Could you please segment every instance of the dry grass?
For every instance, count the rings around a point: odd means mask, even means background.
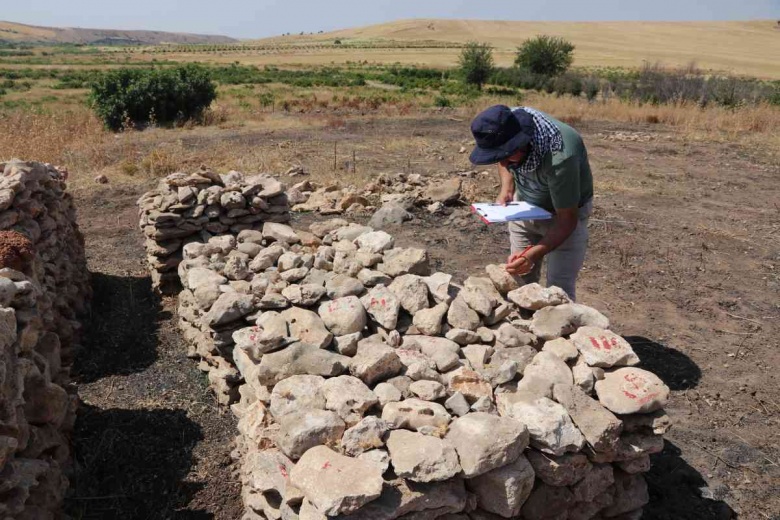
[[[98,172],[108,175],[113,185],[146,182],[177,170],[193,170],[204,164],[216,169],[227,170],[282,172],[291,166],[303,164],[323,181],[338,181],[344,184],[360,184],[388,164],[406,164],[410,171],[423,164],[468,168],[466,155],[458,155],[455,162],[440,163],[439,157],[452,157],[453,150],[444,150],[441,142],[410,130],[407,136],[350,135],[360,130],[354,121],[431,117],[456,119],[464,127],[463,138],[468,139],[467,125],[471,117],[487,106],[496,103],[517,104],[517,100],[506,97],[483,97],[469,105],[441,113],[430,108],[428,98],[409,98],[402,107],[392,103],[377,106],[353,105],[351,96],[325,89],[303,92],[290,89],[275,91],[278,100],[290,100],[290,111],[263,107],[257,100],[260,92],[250,89],[246,95],[223,95],[207,117],[209,125],[170,129],[158,128],[116,134],[106,131],[86,106],[69,104],[47,106],[46,110],[17,109],[0,112],[5,127],[14,131],[0,133],[0,160],[16,157],[37,159],[65,166],[72,172],[72,184],[78,189],[92,186],[91,180]],[[764,106],[732,110],[715,107],[703,109],[692,106],[659,106],[627,104],[617,100],[589,103],[585,100],[541,94],[528,94],[522,103],[539,108],[575,125],[589,121],[610,121],[658,126],[660,133],[673,132],[678,138],[724,142],[732,146],[749,146],[770,156],[780,151],[780,108]],[[315,140],[298,138],[313,129],[320,129]],[[334,169],[334,141],[339,142]],[[457,149],[464,141],[447,146]],[[357,164],[351,161],[354,152]]]
[[[770,105],[747,106],[736,109],[715,106],[703,108],[690,104],[658,105],[628,103],[615,99],[590,103],[582,99],[536,93],[530,93],[521,104],[535,107],[573,124],[583,121],[601,120],[665,125],[673,128],[685,138],[697,140],[708,140],[738,144],[748,144],[759,138],[767,151],[780,150],[780,108]],[[514,100],[503,97],[484,97],[471,106],[467,115],[473,115],[490,105],[498,103],[510,103]]]
[[[60,164],[67,164],[79,169],[89,168],[91,170],[97,169],[111,162],[105,155],[104,148],[112,139],[111,135],[104,130],[99,120],[85,107],[44,112],[24,109],[0,112],[0,118],[6,131],[0,132],[0,160],[8,159],[13,157],[28,158]]]
[[[570,40],[576,45],[575,66],[599,66],[639,67],[643,61],[658,62],[673,66],[684,66],[693,61],[705,68],[760,77],[780,78],[780,63],[769,49],[778,49],[778,33],[775,20],[707,22],[540,22],[417,19],[399,21],[314,35],[279,37],[259,41],[263,43],[283,43],[290,44],[322,41],[331,43],[338,38],[345,42],[387,40],[399,42],[426,41],[463,43],[469,41],[489,41],[497,50],[497,63],[507,66],[513,58],[512,51],[525,39],[540,34],[560,36]],[[425,59],[428,64],[454,65],[458,52],[451,49],[431,49],[428,53],[415,49],[394,51],[398,61],[409,63],[408,56],[416,60]],[[304,59],[310,64],[316,55],[323,62],[343,60],[343,50],[327,49],[304,55],[291,55],[286,58],[298,63]],[[380,61],[387,58],[380,52],[356,49],[351,52],[365,59]],[[268,55],[276,61],[279,55]]]

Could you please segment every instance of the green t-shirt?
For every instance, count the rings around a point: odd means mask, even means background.
[[[581,137],[575,129],[549,116],[548,117],[561,131],[563,142],[563,150],[547,153],[538,169],[530,174],[522,173],[515,167],[510,166],[509,171],[514,175],[516,191],[515,198],[538,206],[553,212],[559,208],[570,208],[582,206],[593,197],[593,182],[586,149]]]

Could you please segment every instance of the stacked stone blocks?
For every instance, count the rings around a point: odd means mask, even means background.
[[[43,520],[59,517],[59,510],[67,484],[65,473],[71,458],[69,436],[74,424],[77,399],[69,374],[80,329],[77,316],[85,311],[91,293],[82,237],[78,230],[73,202],[66,189],[64,172],[44,163],[12,161],[0,165],[0,323],[0,518]]]

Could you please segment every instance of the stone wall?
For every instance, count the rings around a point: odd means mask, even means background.
[[[42,163],[15,161],[0,165],[0,284],[0,518],[39,520],[57,518],[67,481],[63,473],[70,459],[69,434],[74,424],[77,397],[69,379],[69,370],[80,328],[75,318],[84,311],[91,292],[84,254],[83,240],[77,228],[72,198],[65,191],[64,173]]]
[[[181,265],[180,324],[222,403],[231,403],[240,425],[235,457],[241,461],[242,495],[246,508],[244,519],[482,519],[636,519],[649,498],[643,474],[651,468],[649,455],[661,451],[669,420],[662,410],[670,390],[652,373],[633,367],[640,361],[624,338],[609,330],[609,319],[594,309],[570,302],[560,289],[520,284],[500,266],[488,265],[484,276],[470,277],[459,287],[447,273],[431,273],[426,250],[395,247],[392,235],[334,218],[313,224],[307,233],[278,223],[185,245]]]
[[[154,287],[164,293],[172,293],[178,285],[177,267],[182,257],[182,246],[192,241],[206,241],[210,236],[228,233],[236,234],[242,230],[261,227],[264,222],[289,222],[289,207],[285,186],[272,177],[264,174],[246,176],[239,172],[232,171],[226,174],[217,174],[205,169],[192,174],[176,173],[161,180],[157,188],[144,194],[138,201],[141,228],[146,238],[147,259]]]

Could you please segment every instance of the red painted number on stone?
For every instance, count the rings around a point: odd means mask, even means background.
[[[592,345],[595,349],[600,350],[611,351],[613,347],[618,347],[617,339],[615,338],[608,339],[604,336],[599,337],[601,338],[589,337],[589,338]],[[601,344],[598,343],[600,338]]]
[[[622,393],[631,399],[636,400],[641,404],[644,404],[650,401],[659,395],[659,392],[647,393],[647,380],[636,374],[625,374],[624,379],[632,388],[637,393],[635,393],[624,388]],[[641,396],[641,398],[639,394],[645,394]]]

